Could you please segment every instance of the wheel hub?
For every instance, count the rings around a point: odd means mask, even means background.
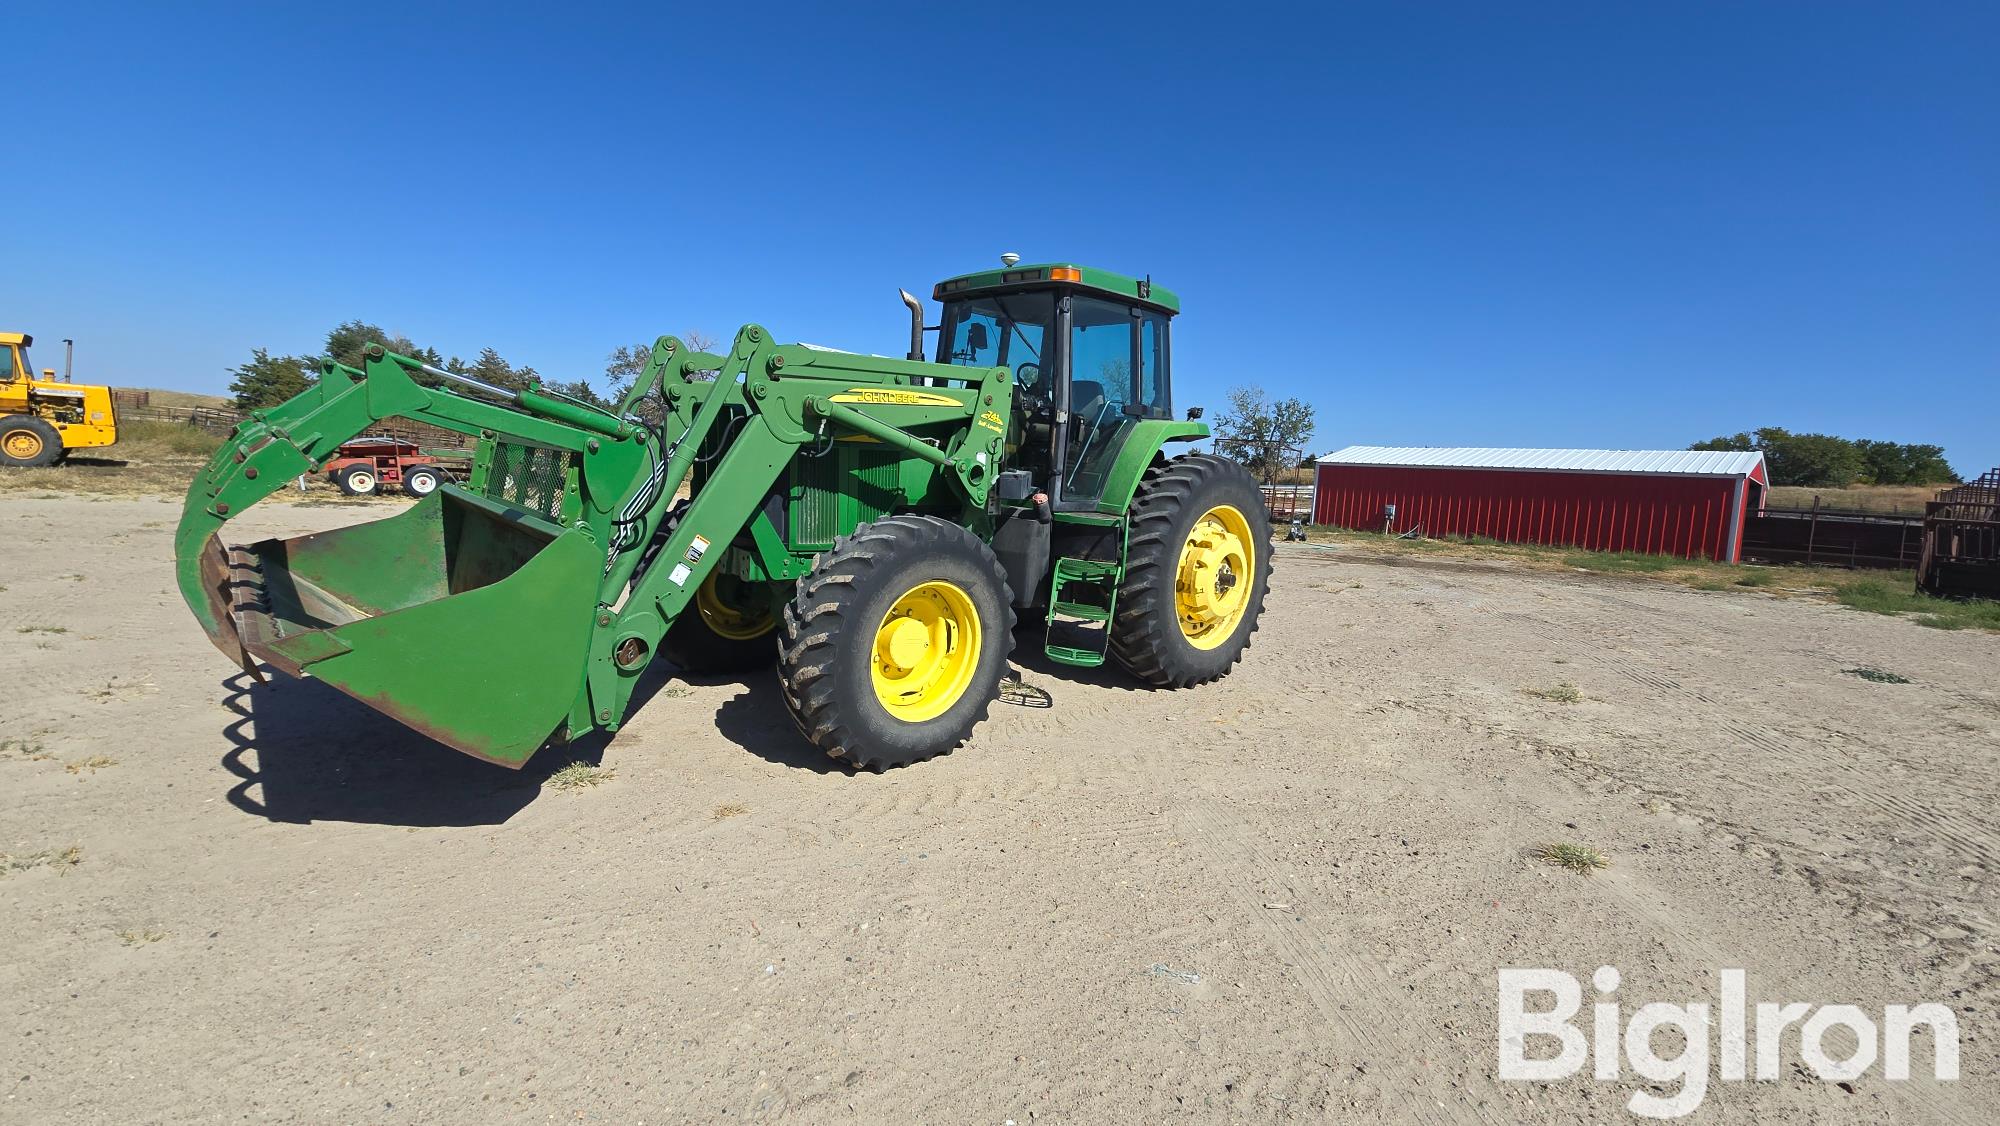
[[[931,649],[930,631],[914,617],[903,617],[895,620],[884,628],[883,657],[893,666],[907,670],[915,668]]]
[[[1193,524],[1184,543],[1176,574],[1176,607],[1182,634],[1201,648],[1211,648],[1226,639],[1246,612],[1249,590],[1248,579],[1255,558],[1247,520],[1233,506],[1222,505],[1207,511]]]
[[[768,608],[750,605],[743,584],[719,570],[712,572],[697,589],[695,605],[705,624],[718,635],[733,640],[746,640],[762,636],[774,629],[776,622]]]
[[[977,612],[966,592],[952,583],[936,581],[920,584],[895,602],[876,630],[871,661],[871,678],[879,701],[891,715],[911,723],[931,719],[950,709],[963,695],[977,668],[982,635]]]
[[[4,443],[0,445],[9,456],[24,460],[31,459],[39,455],[43,448],[42,439],[31,431],[23,429],[6,432]]]

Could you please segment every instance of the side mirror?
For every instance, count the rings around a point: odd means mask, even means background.
[[[1202,418],[1204,414],[1204,407],[1200,406],[1193,406],[1186,409],[1186,420],[1197,420]]]
[[[980,322],[973,322],[967,325],[967,347],[975,352],[984,351],[989,347],[989,340],[986,326]]]

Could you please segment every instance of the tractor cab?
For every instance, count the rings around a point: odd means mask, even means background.
[[[1029,470],[1057,511],[1090,511],[1099,508],[1121,451],[1140,422],[1172,419],[1169,320],[1181,309],[1176,295],[1150,282],[1064,262],[1005,267],[946,279],[933,289],[944,310],[935,357],[937,363],[983,368],[1003,366],[1015,375],[1016,465]]]
[[[0,384],[33,378],[34,373],[27,350],[32,343],[32,337],[26,334],[0,332]]]

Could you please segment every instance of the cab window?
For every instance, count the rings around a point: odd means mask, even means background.
[[[1070,341],[1071,411],[1092,426],[1102,426],[1124,416],[1126,406],[1132,402],[1135,321],[1131,307],[1093,297],[1079,296],[1072,299],[1072,324]]]
[[[1140,319],[1141,403],[1146,417],[1166,419],[1172,417],[1169,371],[1167,318],[1165,314],[1153,311],[1144,311]]]
[[[1048,360],[1046,346],[1051,335],[1055,309],[1053,294],[1045,292],[986,296],[947,303],[939,348],[939,362],[961,366],[987,367],[1002,366],[1014,374],[1024,395],[1045,397],[1053,369]]]

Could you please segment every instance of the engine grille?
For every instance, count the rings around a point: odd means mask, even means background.
[[[898,456],[864,443],[838,443],[824,456],[794,458],[791,471],[789,520],[791,547],[803,551],[829,551],[835,538],[894,509],[899,501],[900,467]]]

